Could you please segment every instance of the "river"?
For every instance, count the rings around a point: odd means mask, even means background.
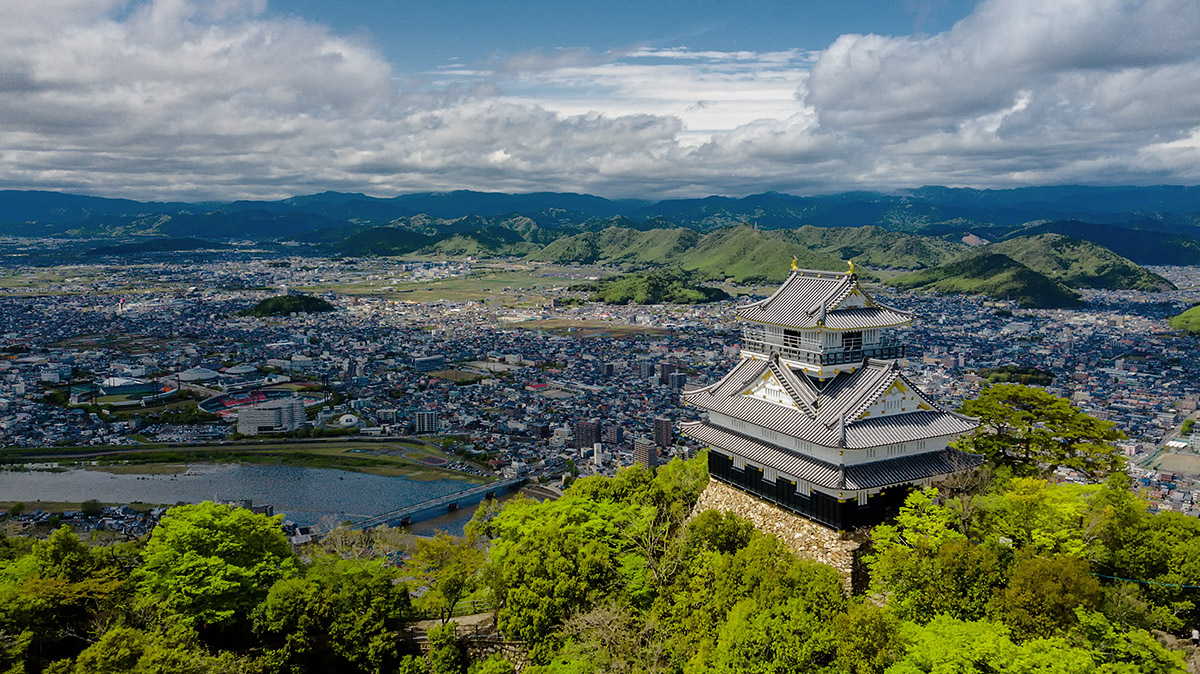
[[[113,474],[95,470],[72,469],[62,472],[38,471],[0,471],[0,501],[23,501],[32,509],[38,500],[79,502],[89,499],[112,503],[194,503],[207,500],[238,501],[249,498],[256,505],[269,504],[289,520],[308,525],[364,518],[469,488],[471,483],[450,479],[422,481],[337,470],[274,465],[234,464],[201,464],[190,466],[186,474],[172,475]]]

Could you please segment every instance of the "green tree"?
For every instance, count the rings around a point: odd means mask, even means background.
[[[461,541],[440,530],[433,538],[417,539],[415,553],[408,567],[427,589],[417,602],[417,608],[434,613],[445,624],[453,614],[457,603],[472,590],[484,560],[482,552],[476,547],[472,535]]]
[[[867,602],[855,602],[844,613],[840,613],[834,618],[833,627],[835,634],[837,670],[846,674],[879,674],[904,655],[904,644],[901,637],[902,622],[886,609]]]
[[[176,613],[185,624],[200,627],[206,625],[229,630],[246,622],[252,609],[264,599],[275,581],[295,574],[296,563],[287,540],[279,526],[280,517],[266,517],[241,508],[205,502],[197,505],[178,506],[169,510],[154,530],[143,551],[143,566],[134,574],[144,605]]]
[[[754,529],[753,524],[731,512],[725,512],[709,509],[692,518],[688,525],[686,534],[689,549],[704,548],[725,554],[735,553],[750,542]]]
[[[1039,389],[1013,384],[997,384],[986,387],[977,399],[965,401],[960,412],[979,418],[982,425],[971,435],[960,441],[964,449],[983,454],[994,462],[1036,474],[1047,474],[1062,465],[1094,477],[1102,477],[1120,471],[1124,466],[1124,458],[1112,443],[1125,436],[1109,422],[1094,418],[1073,407],[1070,402]]]
[[[306,567],[304,575],[277,581],[253,614],[254,630],[262,637],[267,650],[267,659],[277,671],[300,672],[389,672],[396,668],[408,644],[402,630],[411,610],[407,587],[398,581],[398,572],[377,560],[347,560],[324,556]]]
[[[496,536],[491,546],[488,576],[492,595],[500,604],[497,614],[499,627],[505,634],[529,643],[534,661],[544,663],[562,642],[555,630],[568,616],[580,610],[587,610],[596,600],[616,589],[621,570],[632,571],[644,566],[643,562],[628,563],[632,553],[624,536],[624,528],[643,512],[638,507],[569,495],[558,500],[538,503],[529,499],[512,499],[492,523]]]
[[[429,645],[429,652],[430,674],[465,674],[468,663],[468,658],[456,635],[457,623],[451,621],[440,626],[432,628],[428,631]]]
[[[83,515],[90,517],[97,517],[102,514],[103,506],[97,499],[89,499],[81,503],[80,509]]]
[[[995,611],[998,618],[1011,629],[1014,638],[1022,641],[1037,637],[1050,637],[1069,630],[1077,621],[1076,608],[1097,611],[1103,600],[1103,591],[1097,579],[1088,573],[1086,561],[1075,558],[1063,557],[1052,559],[1026,557],[1015,562],[1011,568],[1008,587],[997,597]]]
[[[819,671],[831,665],[836,656],[837,645],[835,633],[830,623],[820,618],[803,598],[794,597],[783,603],[761,605],[753,599],[743,599],[732,608],[720,631],[707,671],[732,674],[747,673],[774,673]]]

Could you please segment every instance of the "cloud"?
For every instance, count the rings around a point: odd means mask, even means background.
[[[941,184],[995,187],[1047,183],[1200,183],[1200,99],[1190,93],[1200,88],[1200,5],[1193,0],[986,0],[948,31],[929,36],[844,35],[823,50],[723,51],[629,46],[601,52],[567,48],[499,55],[485,63],[456,62],[427,73],[397,72],[373,45],[314,23],[272,15],[263,0],[0,0],[0,187],[58,189],[137,198],[219,199],[286,196],[335,188],[384,195],[421,190],[567,190],[649,198],[778,190],[805,193]]]

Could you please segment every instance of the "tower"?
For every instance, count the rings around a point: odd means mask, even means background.
[[[680,424],[682,432],[708,445],[709,476],[837,531],[872,525],[894,514],[910,490],[980,464],[983,458],[948,448],[949,441],[977,427],[976,420],[944,409],[922,394],[902,372],[906,346],[891,334],[891,329],[910,324],[913,315],[875,302],[860,285],[852,264],[847,273],[801,270],[794,266],[788,278],[771,297],[737,308],[736,317],[744,323],[741,361],[716,384],[682,393],[683,403],[707,414],[707,419]]]
[[[670,447],[673,443],[673,425],[669,418],[660,416],[655,418],[653,424],[653,436],[655,444],[662,447]]]

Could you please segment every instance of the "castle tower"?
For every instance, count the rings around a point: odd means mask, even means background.
[[[723,379],[712,385],[682,393],[684,404],[705,412],[708,419],[680,424],[684,433],[708,445],[709,476],[837,531],[872,525],[894,515],[911,489],[930,485],[952,473],[978,466],[983,458],[949,448],[947,443],[978,426],[974,419],[944,409],[925,396],[902,372],[906,347],[890,334],[890,329],[910,324],[913,315],[875,302],[859,284],[852,262],[847,273],[802,270],[794,268],[782,286],[767,299],[737,308],[736,317],[745,322],[742,360]]]

